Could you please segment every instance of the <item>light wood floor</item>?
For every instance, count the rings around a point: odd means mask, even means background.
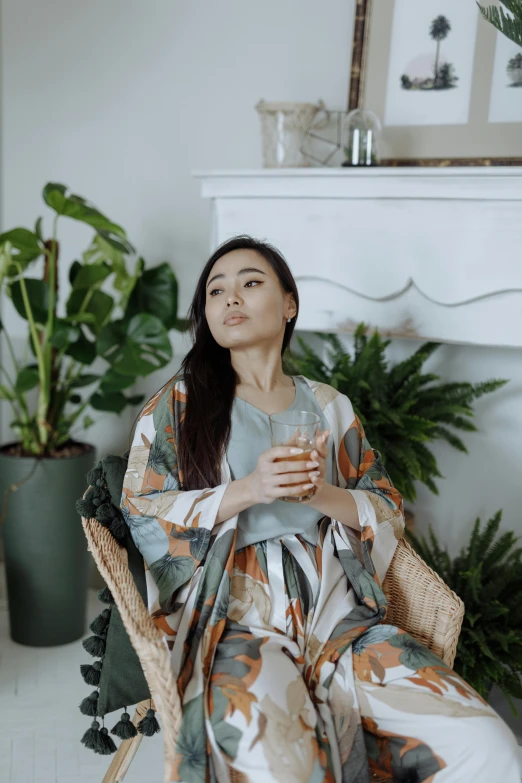
[[[84,650],[80,641],[54,648],[31,648],[16,644],[9,639],[7,606],[3,566],[0,562],[0,702],[2,706],[0,717],[0,783],[101,783],[112,756],[102,757],[84,748],[80,740],[92,720],[79,712],[78,705],[92,690],[82,679],[79,666],[94,660]],[[162,754],[162,738],[160,734],[143,740],[124,783],[160,783],[163,773]],[[95,590],[89,590],[88,623],[105,607],[99,603]],[[105,723],[109,729],[117,722],[120,713],[113,713]],[[87,626],[85,636],[91,635]]]
[[[84,650],[80,640],[71,644],[52,648],[31,648],[16,644],[9,639],[7,605],[3,566],[0,562],[0,702],[2,706],[0,717],[0,783],[101,783],[112,756],[102,757],[84,748],[80,740],[91,721],[78,711],[79,702],[92,691],[83,681],[78,667],[93,660]],[[124,783],[160,783],[163,774],[162,755],[162,738],[160,734],[152,738],[144,738]],[[88,623],[104,608],[98,600],[95,590],[89,590]],[[114,712],[105,722],[109,729],[113,727],[120,715]],[[85,636],[91,635],[87,626]]]

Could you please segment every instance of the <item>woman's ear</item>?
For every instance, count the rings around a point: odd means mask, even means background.
[[[297,312],[297,308],[294,297],[292,293],[288,294],[288,299],[287,303],[288,307],[287,318],[293,318],[296,316]]]

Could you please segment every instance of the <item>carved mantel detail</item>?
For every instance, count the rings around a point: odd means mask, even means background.
[[[269,240],[283,252],[298,283],[301,307],[297,326],[299,330],[349,332],[361,321],[379,328],[386,335],[518,348],[522,346],[522,265],[519,261],[522,244],[522,168],[374,169],[367,171],[331,168],[209,172],[195,173],[202,181],[202,196],[213,200],[212,248],[234,234],[245,233]]]

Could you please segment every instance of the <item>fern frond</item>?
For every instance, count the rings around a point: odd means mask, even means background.
[[[522,697],[522,565],[522,547],[516,547],[518,540],[512,530],[498,535],[501,516],[500,510],[486,524],[482,530],[479,518],[474,523],[468,544],[452,559],[442,547],[430,525],[428,539],[420,540],[408,530],[405,535],[426,563],[438,573],[447,585],[461,597],[466,605],[454,668],[486,701],[494,683],[503,691],[517,716],[513,700]]]
[[[385,353],[390,341],[382,338],[378,331],[369,334],[365,323],[360,323],[355,331],[353,351],[346,351],[337,333],[314,333],[315,337],[320,338],[324,349],[319,357],[301,337],[297,337],[299,352],[292,351],[284,365],[291,374],[301,374],[316,381],[327,383],[348,397],[365,430],[369,443],[382,454],[383,461],[392,481],[407,502],[416,499],[416,482],[422,482],[434,493],[438,492],[435,479],[442,476],[428,446],[437,439],[444,439],[454,448],[465,453],[465,444],[453,431],[475,432],[473,403],[475,399],[500,387],[505,381],[495,379],[476,384],[465,382],[441,382],[438,374],[422,372],[424,362],[435,353],[440,344],[432,342],[425,343],[409,358],[390,366]]]

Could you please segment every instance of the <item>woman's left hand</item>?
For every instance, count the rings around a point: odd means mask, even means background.
[[[326,460],[328,456],[328,438],[331,430],[325,430],[316,436],[316,444],[315,448],[311,453],[311,459],[319,463],[318,467],[314,469],[313,473],[319,475],[312,475],[310,480],[314,485],[314,493],[312,497],[309,501],[302,501],[306,504],[315,504],[326,483]]]

